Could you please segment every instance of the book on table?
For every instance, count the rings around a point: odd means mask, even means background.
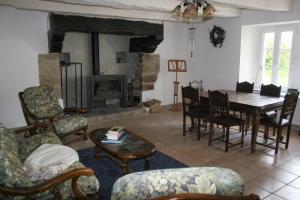
[[[121,144],[126,138],[128,136],[124,133],[117,139],[108,139],[107,136],[102,139],[101,141],[102,143],[113,144]]]
[[[107,133],[106,132],[107,139],[117,140],[123,135],[124,131],[116,133],[115,134]]]
[[[124,127],[120,126],[115,126],[113,127],[108,130],[108,134],[119,134],[123,132],[124,132]]]

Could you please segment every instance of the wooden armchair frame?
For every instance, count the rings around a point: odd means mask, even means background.
[[[44,192],[51,189],[54,196],[54,199],[57,200],[61,199],[61,195],[57,187],[61,184],[69,180],[71,180],[72,190],[74,193],[76,199],[81,200],[96,199],[95,195],[88,196],[85,194],[78,188],[77,183],[79,177],[82,176],[90,176],[94,175],[94,171],[90,168],[77,168],[79,169],[74,169],[46,181],[37,185],[29,187],[17,188],[6,187],[0,186],[0,193],[4,195],[15,196],[25,196],[25,197],[30,199],[32,195]],[[39,128],[43,128],[47,127],[47,123],[40,123],[42,124],[38,124],[18,129],[15,130],[16,133],[25,133],[31,130]]]

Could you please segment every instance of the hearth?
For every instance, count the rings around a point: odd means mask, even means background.
[[[106,106],[109,104],[118,104],[122,107],[126,107],[128,103],[128,96],[127,79],[126,75],[101,75],[97,76],[91,76],[87,77],[87,106],[88,110],[92,110],[101,107]]]

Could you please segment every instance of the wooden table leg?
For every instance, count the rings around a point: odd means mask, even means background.
[[[214,127],[214,123],[210,122],[209,133],[209,147],[211,144],[213,139],[214,129],[213,131]]]
[[[149,170],[150,168],[150,159],[149,158],[145,158],[145,170]]]
[[[124,175],[129,173],[128,168],[128,162],[126,161],[122,161],[122,167],[123,173]]]
[[[102,151],[100,150],[101,149],[96,146],[95,149],[96,153],[95,154],[95,159],[98,160],[102,157],[101,156]]]
[[[259,109],[255,109],[254,113],[253,111],[252,123],[252,127],[251,144],[251,152],[254,153],[256,149],[255,150],[256,146],[256,141],[259,128],[260,116],[260,111]]]

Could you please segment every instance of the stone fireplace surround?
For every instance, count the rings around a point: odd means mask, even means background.
[[[50,29],[48,35],[50,52],[61,52],[65,33],[69,31],[91,33],[92,43],[92,52],[93,74],[92,76],[87,77],[87,108],[94,108],[98,106],[104,106],[106,100],[115,99],[119,99],[121,107],[127,106],[127,94],[128,90],[127,85],[127,77],[123,75],[100,75],[99,46],[99,41],[98,34],[101,33],[119,35],[138,36],[130,38],[129,47],[129,52],[139,52],[140,54],[139,62],[140,68],[140,81],[133,83],[133,84],[143,90],[150,90],[154,89],[154,82],[156,81],[159,70],[159,55],[151,54],[156,48],[159,43],[163,40],[163,24],[154,24],[146,22],[142,22],[114,19],[105,19],[89,17],[59,15],[51,13],[50,16]],[[99,83],[104,83],[108,90],[117,80],[119,89],[114,88],[110,91],[102,91],[102,94],[98,93],[97,95],[95,92],[95,87],[99,87]],[[41,81],[46,85],[45,81]],[[40,78],[42,76],[40,71]]]

